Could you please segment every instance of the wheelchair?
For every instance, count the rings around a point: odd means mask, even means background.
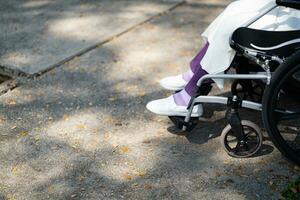
[[[226,152],[231,156],[239,158],[251,157],[258,152],[262,145],[263,141],[263,135],[259,126],[248,120],[241,119],[239,112],[240,108],[253,109],[251,110],[261,111],[263,124],[270,138],[279,151],[290,160],[300,165],[300,30],[290,31],[267,31],[248,28],[255,21],[252,21],[245,27],[238,28],[233,34],[230,41],[230,45],[236,52],[235,57],[230,67],[234,69],[236,73],[232,74],[226,73],[221,75],[207,74],[200,79],[197,84],[197,89],[191,99],[188,106],[188,114],[184,117],[171,116],[169,117],[176,127],[184,131],[191,131],[198,123],[199,119],[191,117],[193,107],[198,104],[214,103],[227,105],[226,117],[228,124],[223,130],[221,134],[221,143]],[[207,96],[211,90],[213,81],[217,79],[232,79],[231,92],[230,97],[211,96]],[[300,9],[300,1],[292,0],[276,0],[277,5]]]

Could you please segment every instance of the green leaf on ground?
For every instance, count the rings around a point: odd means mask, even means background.
[[[285,189],[282,193],[282,195],[283,199],[290,200],[300,200],[300,176],[296,181],[292,182],[289,183],[287,189]]]

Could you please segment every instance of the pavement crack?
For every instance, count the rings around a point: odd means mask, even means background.
[[[77,57],[79,57],[91,51],[104,45],[130,32],[152,20],[162,16],[168,13],[185,4],[186,4],[186,1],[184,0],[185,1],[181,1],[175,4],[169,8],[140,22],[128,28],[121,32],[110,37],[105,40],[95,44],[82,50],[75,54],[62,60],[59,62],[51,66],[44,70],[37,73],[33,74],[34,77],[38,77],[56,68],[61,66],[66,63],[72,60]]]
[[[185,0],[177,3],[173,5],[167,9],[148,18],[128,28],[117,34],[111,36],[105,40],[90,46],[68,57],[67,57],[60,61],[50,66],[46,69],[39,72],[33,74],[29,74],[15,68],[7,66],[0,65],[0,76],[10,77],[6,80],[0,82],[0,96],[7,92],[27,83],[28,81],[33,80],[61,66],[77,57],[79,57],[116,39],[134,30],[152,20],[160,17],[169,13],[170,12],[183,5],[187,3]]]

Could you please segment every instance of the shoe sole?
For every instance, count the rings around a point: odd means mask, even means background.
[[[165,86],[160,82],[161,87],[167,90],[174,91],[179,91],[185,88],[186,85],[185,85],[182,87],[169,87]]]
[[[178,113],[180,112],[174,113],[175,112],[165,113],[165,112],[163,113],[150,111],[152,110],[148,108],[148,106],[145,107],[151,112],[158,115],[167,116],[179,116],[184,117],[188,114],[187,110],[186,112],[182,112]],[[203,114],[203,110],[199,113],[192,113],[191,117],[201,117]]]

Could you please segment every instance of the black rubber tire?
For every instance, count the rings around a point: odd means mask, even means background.
[[[288,159],[299,165],[300,165],[300,154],[293,149],[289,146],[281,135],[275,123],[275,120],[273,112],[278,95],[278,92],[280,92],[281,86],[293,73],[300,69],[300,51],[295,53],[282,63],[274,73],[271,80],[270,84],[266,88],[264,92],[262,106],[263,110],[262,111],[262,116],[264,124],[269,136],[274,144],[283,155]]]
[[[255,131],[258,136],[258,140],[259,139],[257,147],[251,152],[248,153],[250,154],[242,155],[238,155],[228,149],[228,147],[226,143],[226,138],[228,134],[231,130],[232,129],[230,124],[228,124],[223,130],[220,139],[221,144],[224,149],[228,155],[229,155],[236,158],[245,158],[250,157],[257,153],[260,149],[262,145],[263,141],[263,136],[260,128],[254,123],[250,121],[246,120],[242,120],[241,123],[243,127],[249,127],[253,130]]]

